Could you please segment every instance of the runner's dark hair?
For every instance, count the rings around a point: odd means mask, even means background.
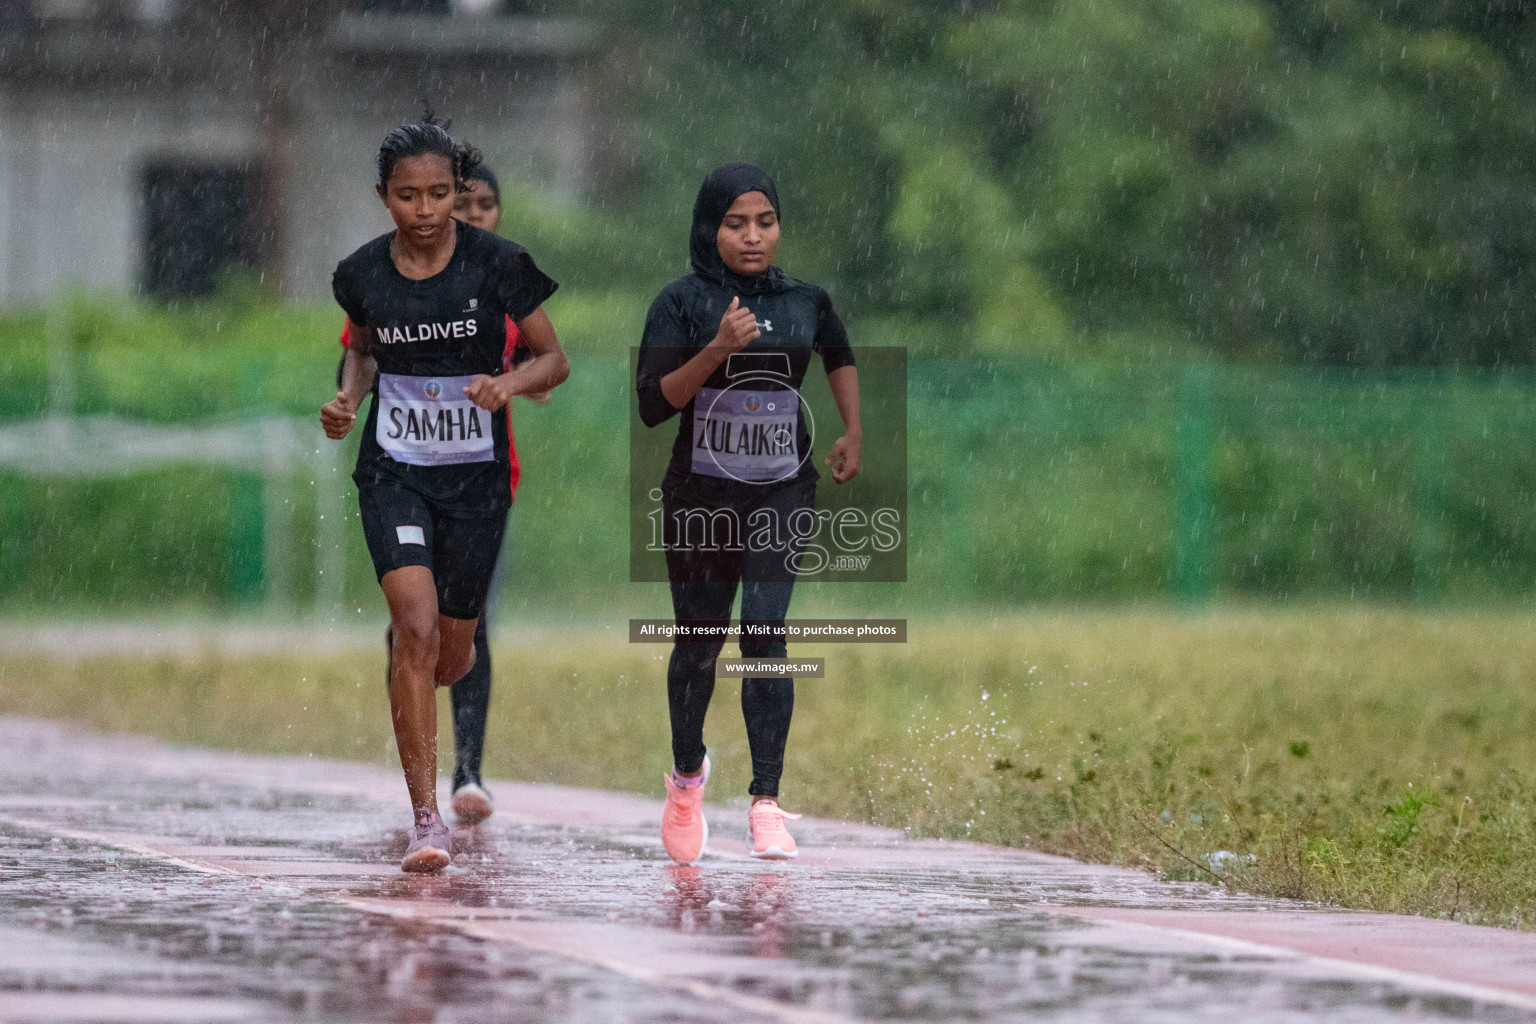
[[[501,202],[501,197],[498,178],[486,163],[481,162],[472,167],[465,175],[466,179],[472,179],[485,182],[496,199],[498,206]]]
[[[399,160],[409,157],[438,154],[448,160],[455,179],[456,190],[462,192],[468,189],[466,179],[480,176],[477,172],[483,161],[482,153],[476,148],[457,141],[448,132],[452,120],[439,121],[430,107],[425,105],[423,117],[415,122],[399,126],[385,137],[378,152],[377,163],[380,186],[386,186]]]

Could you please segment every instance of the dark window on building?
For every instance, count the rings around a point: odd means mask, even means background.
[[[376,12],[426,14],[450,14],[450,0],[356,0],[355,9],[362,12]]]
[[[251,165],[205,166],[168,164],[147,167],[144,178],[146,222],[145,285],[147,291],[163,294],[198,295],[214,290],[223,272],[231,268],[258,268],[264,258],[263,174]]]

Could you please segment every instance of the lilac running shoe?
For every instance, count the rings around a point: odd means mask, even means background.
[[[449,830],[436,811],[424,807],[416,809],[416,823],[412,828],[410,844],[401,865],[404,872],[437,872],[451,864],[452,842]]]

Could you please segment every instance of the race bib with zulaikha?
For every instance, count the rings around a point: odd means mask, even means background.
[[[693,473],[751,482],[770,482],[794,477],[801,463],[797,438],[799,395],[793,390],[761,391],[738,388],[716,389],[705,387],[698,391],[694,408],[692,458]]]
[[[378,388],[377,444],[394,460],[413,465],[430,466],[495,461],[490,414],[474,405],[465,395],[463,390],[477,375],[431,377],[380,374]]]

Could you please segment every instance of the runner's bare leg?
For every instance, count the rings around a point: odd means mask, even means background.
[[[380,582],[391,612],[394,637],[390,693],[394,732],[413,808],[437,809],[437,708],[436,687],[458,681],[474,662],[473,638],[477,620],[454,619],[438,615],[435,583],[431,570],[423,566],[407,566],[387,572]]]

